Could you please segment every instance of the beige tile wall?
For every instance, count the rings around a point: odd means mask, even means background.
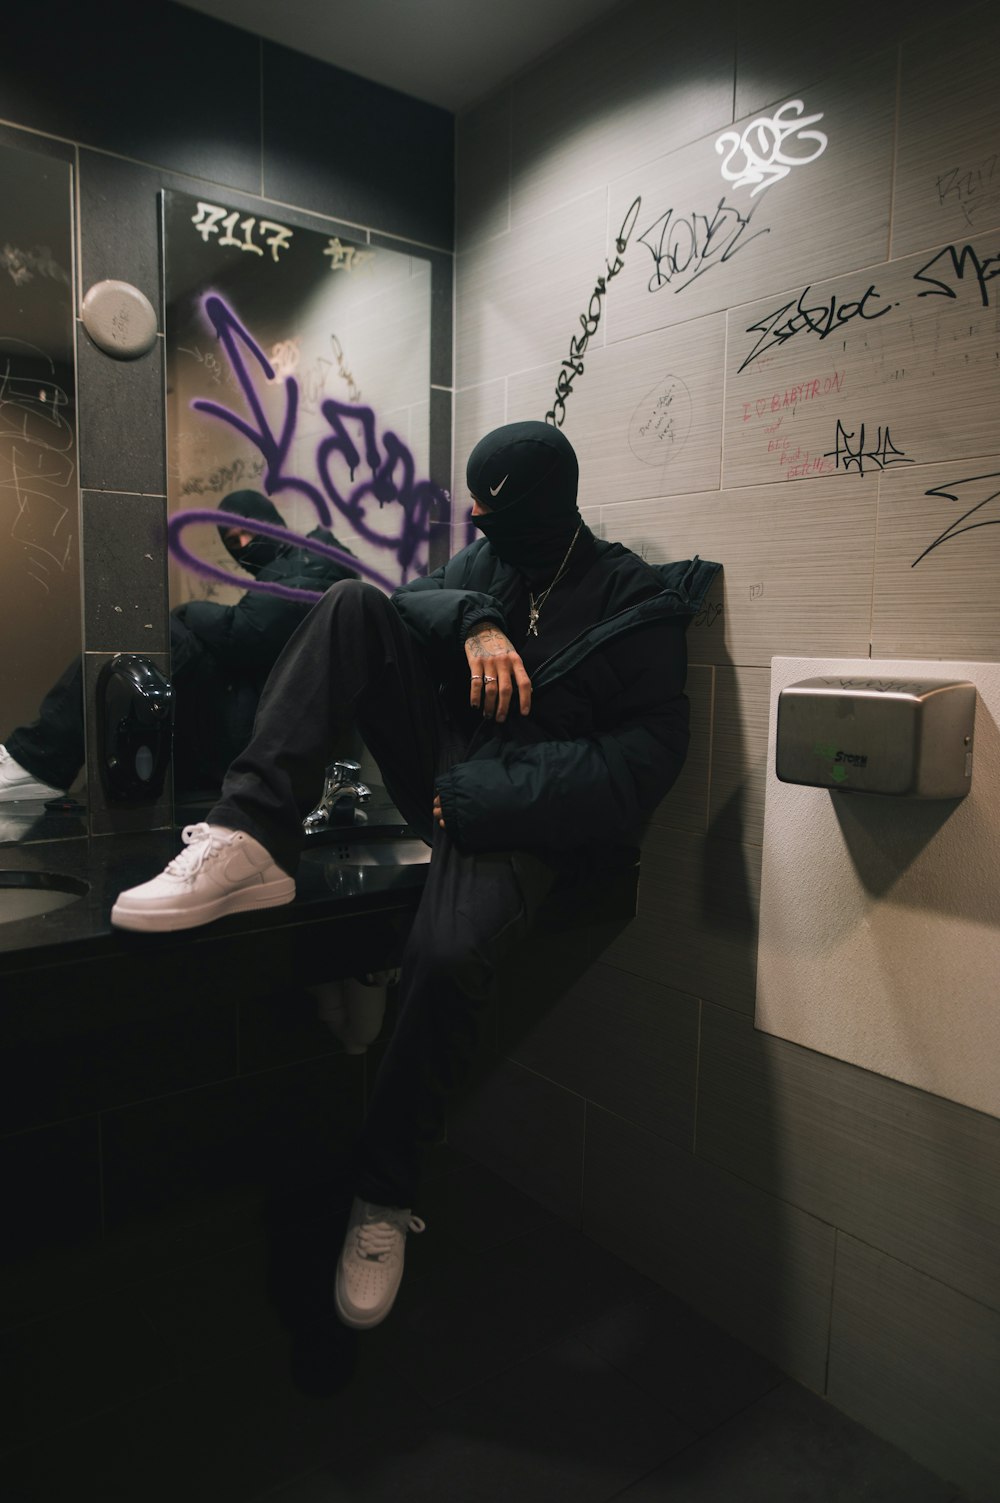
[[[995,86],[995,56],[990,40],[993,21],[986,6],[970,13],[960,25],[942,15],[935,26],[904,41],[892,246],[894,255],[966,241],[969,234],[996,224],[1000,209],[1000,160],[997,143],[1000,132],[1000,97]]]
[[[499,422],[546,416],[559,368],[600,275],[607,278],[600,323],[566,403],[564,429],[581,456],[582,496],[591,523],[656,562],[699,554],[723,562],[724,574],[688,634],[693,736],[686,770],[651,822],[644,850],[637,919],[516,1047],[476,1119],[480,1151],[518,1182],[581,1210],[588,1233],[626,1256],[974,1497],[989,1498],[1000,1468],[997,1402],[1000,1122],[755,1032],[752,1028],[771,657],[776,655],[1000,658],[1000,427],[1000,244],[1000,97],[993,78],[1000,18],[991,6],[885,0],[810,11],[791,1],[715,8],[711,23],[641,0],[518,78],[459,122],[456,489],[474,439]],[[788,170],[758,191],[736,169],[755,165]],[[607,280],[617,232],[631,224],[623,270]],[[786,162],[769,162],[776,135],[785,129]],[[540,1147],[558,1122],[551,1170]]]
[[[974,1498],[988,1500],[997,1496],[996,1418],[1000,1408],[1000,1315],[857,1239],[838,1233],[828,1386],[829,1397],[840,1408],[885,1435]]]
[[[651,162],[732,118],[732,38],[736,0],[721,0],[714,13],[712,27],[689,26],[675,8],[644,0],[640,4],[618,9],[595,29],[564,49],[544,67],[528,71],[512,84],[510,217],[515,225],[540,217],[630,170],[638,162]]]
[[[819,132],[828,142],[816,159],[788,169],[779,182],[740,185],[723,177],[723,166],[733,173],[747,161],[739,144],[749,131],[751,143],[758,139],[757,121],[774,119],[774,111],[712,122],[711,132],[648,164],[633,156],[631,171],[609,184],[609,223],[616,231],[637,196],[642,204],[624,267],[610,291],[609,339],[616,340],[678,323],[884,259],[888,250],[895,79],[895,55],[882,54],[802,92],[798,108],[785,113],[785,120],[823,117],[802,130]],[[786,156],[807,159],[821,149],[819,141],[793,136],[786,143]]]

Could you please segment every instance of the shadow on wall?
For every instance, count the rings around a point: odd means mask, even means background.
[[[731,956],[736,972],[728,981],[727,990],[734,999],[754,997],[759,870],[753,872],[748,863],[758,846],[749,805],[752,781],[766,772],[763,766],[749,765],[750,757],[743,728],[746,716],[742,710],[738,677],[723,636],[713,636],[712,660],[715,668],[709,772],[709,812],[701,874],[699,919],[709,937],[717,938]],[[717,774],[721,749],[719,734],[723,720],[726,727],[725,760],[729,767],[740,770],[733,789],[716,810],[710,791]],[[707,619],[726,619],[726,586],[724,569],[714,582],[703,607]],[[729,670],[725,677],[731,686],[731,700],[720,704],[720,669]],[[693,651],[689,639],[689,656],[694,657]]]
[[[812,1292],[802,1290],[802,1217],[782,1196],[784,1127],[777,1085],[767,1054],[769,1041],[753,1028],[767,746],[747,739],[754,708],[744,703],[740,675],[723,639],[712,653],[715,670],[710,788],[731,780],[732,787],[718,805],[710,799],[698,898],[697,926],[715,953],[706,956],[706,974],[713,976],[710,999],[702,999],[694,1150],[697,1211],[705,1220],[693,1241],[705,1264],[691,1273],[691,1302],[807,1386],[825,1391],[825,1363],[818,1359]],[[725,619],[725,574],[714,583],[705,607]]]
[[[855,870],[869,895],[889,898],[893,901],[987,925],[996,923],[996,894],[984,875],[996,867],[995,834],[984,819],[976,817],[969,800],[914,800],[875,795],[847,794],[839,790],[829,795]],[[1000,764],[1000,732],[980,694],[977,698],[973,782],[995,786]],[[921,856],[947,826],[947,845],[956,858],[956,840],[961,842],[961,859],[941,860],[939,880],[931,881],[931,871],[923,870],[912,884],[906,880],[911,869],[919,866]]]

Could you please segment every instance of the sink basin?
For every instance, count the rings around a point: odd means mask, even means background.
[[[7,870],[0,872],[0,924],[48,914],[76,901],[89,891],[89,884],[79,879],[57,873]]]
[[[315,852],[322,860],[324,880],[328,888],[339,897],[358,897],[372,891],[385,892],[388,886],[413,885],[414,875],[405,875],[410,869],[430,862],[430,848],[418,837],[384,837],[380,838],[331,840],[328,833],[322,847]]]
[[[325,860],[335,861],[354,866],[375,866],[394,867],[427,863],[430,859],[430,849],[420,838],[375,838],[367,840],[352,839],[339,842],[328,837],[321,850]]]

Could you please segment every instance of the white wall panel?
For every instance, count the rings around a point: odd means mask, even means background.
[[[979,690],[970,791],[959,801],[867,796],[780,782],[774,773],[776,701],[784,686],[806,678],[865,674],[907,677],[906,660],[776,657],[773,663],[755,1024],[764,1031],[1000,1118],[1000,1011],[996,1005],[1000,970],[1000,916],[991,874],[1000,842],[1000,665],[946,660],[918,676],[974,681]]]

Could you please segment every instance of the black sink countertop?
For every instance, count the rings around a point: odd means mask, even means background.
[[[136,934],[111,927],[110,910],[120,891],[155,877],[182,847],[178,830],[170,829],[145,833],[0,844],[0,869],[12,872],[50,872],[89,883],[87,894],[49,913],[0,924],[0,975],[104,957],[169,957],[183,947],[202,946],[202,954],[237,947],[244,953],[283,931],[313,929],[329,922],[387,915],[408,916],[415,910],[425,878],[429,849],[414,836],[404,841],[408,863],[398,864],[400,828],[363,832],[369,850],[385,841],[386,864],[362,864],[352,860],[352,843],[362,831],[334,831],[305,847],[297,877],[297,896],[291,905],[233,915],[202,927],[160,935]]]

